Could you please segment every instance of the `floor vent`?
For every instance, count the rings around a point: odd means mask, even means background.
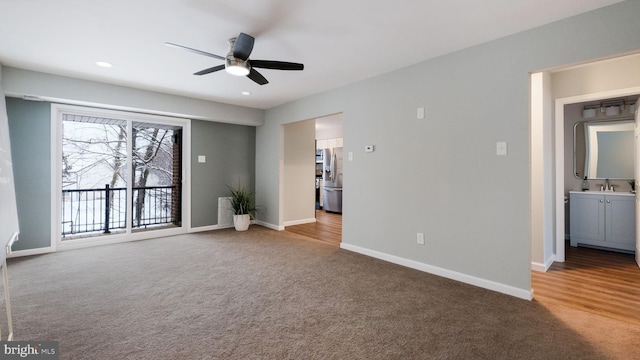
[[[231,207],[230,198],[228,197],[218,197],[218,226],[222,227],[229,226],[233,226],[233,212]]]

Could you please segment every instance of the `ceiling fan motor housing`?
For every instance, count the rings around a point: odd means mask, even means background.
[[[240,76],[245,76],[249,74],[250,70],[249,62],[235,57],[233,53],[235,44],[236,38],[232,38],[228,40],[229,47],[229,51],[226,57],[225,64],[225,70],[229,73],[233,75]]]

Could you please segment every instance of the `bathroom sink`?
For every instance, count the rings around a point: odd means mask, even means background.
[[[635,194],[627,191],[622,192],[621,190],[620,192],[614,191],[603,191],[593,190],[589,190],[587,191],[572,191],[570,192],[581,193],[591,194],[606,195],[610,195],[631,196],[635,196]]]

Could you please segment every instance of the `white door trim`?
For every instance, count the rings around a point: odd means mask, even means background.
[[[51,103],[51,222],[51,233],[50,246],[46,252],[79,248],[139,240],[187,233],[190,229],[190,171],[191,123],[189,119],[98,108],[90,108],[81,106]],[[61,217],[60,210],[61,206],[62,170],[62,124],[61,113],[70,113],[101,117],[110,116],[126,120],[130,130],[131,123],[136,121],[181,126],[183,133],[183,154],[182,158],[183,166],[182,189],[182,226],[176,228],[132,233],[129,228],[124,234],[115,234],[108,237],[85,238],[81,240],[66,240],[62,242],[61,235]],[[131,201],[128,199],[127,206],[131,209]],[[131,131],[127,132],[130,138]],[[129,156],[131,151],[128,146]],[[128,137],[128,143],[132,140]],[[129,182],[128,189],[131,190]]]
[[[565,256],[564,241],[560,241],[560,239],[564,240],[565,232],[564,226],[565,222],[564,209],[564,159],[564,106],[570,104],[632,95],[640,93],[640,87],[635,87],[585,94],[562,98],[555,99],[555,152],[556,174],[556,192],[555,196],[556,216],[556,242],[555,261],[561,262],[565,262]]]

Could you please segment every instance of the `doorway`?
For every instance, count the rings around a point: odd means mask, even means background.
[[[615,310],[617,301],[628,295],[615,289],[615,273],[624,261],[628,262],[630,255],[592,249],[566,247],[565,236],[565,172],[573,173],[573,157],[565,154],[566,139],[573,136],[573,131],[566,131],[570,124],[565,122],[565,107],[574,104],[637,94],[640,89],[640,77],[631,70],[640,66],[640,57],[635,54],[532,75],[531,126],[531,197],[532,215],[531,222],[532,260],[532,287],[535,291],[536,299],[542,303],[550,303],[573,307],[578,303],[583,303],[581,310],[606,313],[607,306]],[[623,280],[640,283],[640,269],[634,265]],[[606,293],[617,294],[600,301],[593,296]],[[533,86],[537,76],[540,85],[537,92]],[[573,279],[562,279],[568,274],[577,274]],[[586,286],[589,278],[601,279]],[[582,290],[570,287],[582,283]],[[636,295],[631,302],[637,307]],[[623,309],[627,305],[620,303],[619,308]]]
[[[531,265],[533,270],[546,271],[554,261],[564,262],[565,216],[565,172],[569,165],[573,173],[572,156],[565,161],[565,139],[574,134],[565,131],[564,106],[571,104],[632,95],[640,92],[640,75],[635,71],[640,65],[640,54],[634,54],[538,73],[531,75],[531,218]]]
[[[187,186],[183,183],[185,172],[185,144],[190,128],[187,120],[93,108],[53,104],[52,109],[52,156],[55,160],[51,176],[55,180],[52,186],[52,238],[57,240],[55,244],[56,248],[72,248],[135,240],[182,233],[187,229],[183,226],[184,200]]]
[[[336,245],[340,245],[342,238],[342,190],[341,186],[343,177],[342,166],[344,160],[342,155],[343,141],[343,122],[342,113],[296,122],[284,125],[284,169],[283,173],[284,191],[284,224],[287,231]],[[331,160],[336,167],[332,167]]]

